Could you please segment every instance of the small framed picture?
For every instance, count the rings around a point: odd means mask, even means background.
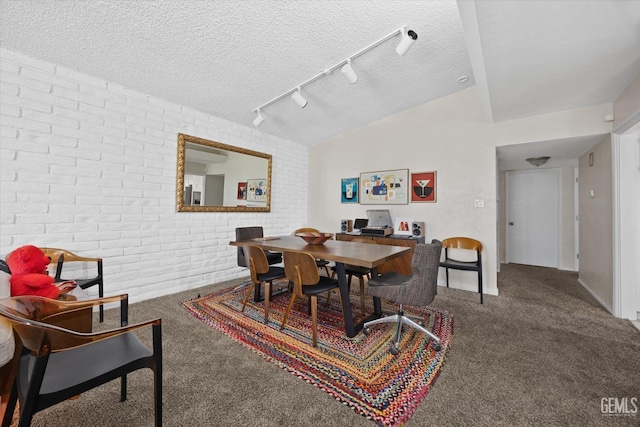
[[[237,189],[237,199],[240,200],[246,200],[247,196],[247,183],[245,182],[238,182]]]
[[[341,203],[358,203],[358,178],[343,178],[341,181]]]
[[[267,194],[268,188],[266,179],[248,179],[247,182],[247,195],[246,199],[249,201],[260,202],[267,202]]]
[[[413,218],[398,217],[395,221],[393,233],[399,235],[412,235],[411,229],[413,221]]]
[[[411,202],[436,202],[436,171],[430,172],[412,173],[410,186],[411,192]]]

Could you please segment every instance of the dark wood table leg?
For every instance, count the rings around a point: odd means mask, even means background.
[[[354,322],[349,293],[349,288],[346,277],[346,273],[344,263],[336,262],[336,271],[338,279],[344,320],[344,326],[347,337],[354,337],[362,328],[356,329]]]

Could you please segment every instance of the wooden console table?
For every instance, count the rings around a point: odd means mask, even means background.
[[[386,237],[381,236],[349,234],[345,233],[336,233],[336,240],[343,241],[350,241],[356,238],[365,238],[370,239],[378,244],[407,247],[412,248],[402,255],[386,262],[378,267],[378,273],[384,273],[394,271],[403,274],[412,275],[411,263],[415,247],[417,243],[425,243],[425,237],[401,236],[391,235]]]

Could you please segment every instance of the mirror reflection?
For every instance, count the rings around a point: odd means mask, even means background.
[[[270,212],[271,155],[178,133],[177,191],[176,196],[177,208],[178,212]]]

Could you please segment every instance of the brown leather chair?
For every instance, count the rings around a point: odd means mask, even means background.
[[[310,297],[310,308],[312,319],[312,342],[314,347],[317,347],[317,295],[323,292],[338,288],[338,281],[329,277],[320,276],[314,258],[309,253],[293,252],[287,252],[284,253],[285,272],[286,276],[293,284],[293,292],[282,322],[280,330],[283,330],[294,302],[298,298],[306,296]]]
[[[433,340],[432,346],[439,352],[441,340],[433,333],[411,319],[412,316],[406,315],[403,310],[403,305],[418,306],[427,306],[433,301],[437,292],[437,279],[442,245],[440,241],[434,240],[429,244],[417,244],[412,258],[412,276],[405,275],[395,272],[386,273],[369,281],[366,293],[370,295],[400,304],[397,314],[376,319],[365,323],[363,327],[363,333],[368,336],[371,326],[382,323],[397,323],[395,339],[390,348],[391,354],[397,354],[403,325],[408,325],[430,336]]]
[[[272,294],[272,289],[271,285],[274,280],[285,277],[284,267],[274,267],[270,266],[264,251],[261,247],[253,245],[245,245],[244,250],[245,256],[249,258],[249,264],[252,284],[254,285],[256,294],[260,294],[260,287],[263,282],[265,286],[264,295],[264,323],[267,324],[269,315],[269,305]],[[242,308],[243,313],[250,296],[252,287],[249,284]]]
[[[453,237],[442,240],[442,245],[444,249],[444,261],[440,262],[440,267],[445,267],[446,279],[446,286],[449,287],[449,269],[468,271],[473,271],[477,272],[478,278],[478,291],[480,294],[480,301],[483,305],[483,291],[482,268],[482,259],[481,255],[482,249],[482,243],[474,239],[466,237]],[[462,261],[452,257],[450,250],[458,250],[475,251],[475,260],[468,261],[462,260]]]
[[[143,368],[150,368],[154,373],[154,391],[155,425],[162,426],[162,373],[161,318],[128,326],[128,298],[126,294],[107,298],[69,302],[64,302],[36,296],[21,296],[0,300],[0,316],[10,323],[22,346],[15,376],[2,426],[9,424],[19,398],[20,426],[29,426],[35,413],[57,404],[115,379],[121,378],[121,401],[126,400],[126,377],[128,373]],[[101,332],[80,331],[69,329],[70,325],[85,323],[77,321],[76,316],[85,316],[93,306],[120,301],[121,327]],[[152,349],[148,348],[134,333],[150,326],[152,334]],[[107,419],[95,423],[105,425],[109,424]]]
[[[54,280],[60,282],[70,279],[62,277],[63,273],[63,267],[64,263],[80,262],[87,263],[96,263],[97,272],[96,276],[87,278],[73,279],[81,289],[86,289],[93,286],[98,285],[98,295],[101,299],[104,295],[103,270],[103,262],[101,258],[79,256],[65,249],[40,247],[40,249],[51,259],[51,263],[56,264],[56,268]],[[100,304],[99,311],[99,321],[103,323],[104,315],[104,308]]]

